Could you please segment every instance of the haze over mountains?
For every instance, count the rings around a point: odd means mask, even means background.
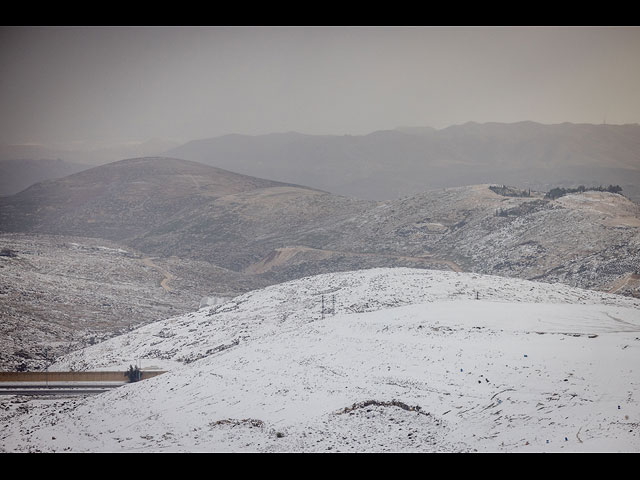
[[[367,135],[310,135],[293,132],[253,136],[236,134],[192,141],[180,146],[175,141],[155,139],[145,142],[90,148],[65,149],[33,145],[0,145],[0,160],[12,160],[11,164],[0,164],[4,179],[0,184],[0,195],[11,195],[37,181],[60,177],[80,170],[82,165],[93,166],[128,158],[158,155],[195,161],[251,176],[314,187],[337,194],[372,200],[387,200],[420,193],[429,189],[486,183],[505,184],[545,191],[556,186],[620,184],[627,198],[640,202],[640,160],[637,154],[640,143],[640,127],[636,124],[620,125],[564,124],[546,125],[527,121],[509,124],[471,122],[438,130],[428,127],[399,127],[394,130],[373,132]],[[78,165],[69,166],[43,162],[47,159],[58,159]],[[32,160],[20,164],[15,160]],[[37,160],[39,171],[32,164]]]
[[[59,178],[99,165],[127,158],[146,156],[156,154],[178,144],[170,140],[152,139],[145,142],[132,142],[124,144],[113,144],[100,147],[79,144],[75,148],[27,144],[22,145],[0,144],[0,196],[12,195],[40,181]]]
[[[27,159],[16,159],[12,160],[0,160],[0,171],[2,174],[0,177],[0,196],[5,195],[11,195],[20,192],[35,183],[47,180],[59,178],[81,171],[91,167],[87,165],[68,162],[61,159],[43,159],[39,160]]]
[[[78,142],[72,145],[61,146],[57,145],[25,144],[0,144],[0,160],[49,159],[59,159],[80,164],[94,166],[127,158],[152,155],[181,144],[172,140],[154,138],[146,141],[134,141],[123,143],[104,142],[102,145],[91,142]]]
[[[364,136],[308,135],[292,132],[257,136],[231,135],[193,141],[163,153],[168,156],[192,160],[250,175],[315,187],[338,194],[373,200],[386,200],[419,193],[429,189],[486,183],[506,184],[539,190],[548,190],[554,186],[620,184],[629,198],[640,200],[640,125],[542,124],[527,121],[512,124],[471,122],[438,130],[418,127],[401,127],[395,130],[373,132]]]

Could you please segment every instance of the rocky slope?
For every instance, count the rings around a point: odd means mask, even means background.
[[[451,259],[463,270],[563,283],[588,288],[609,289],[623,276],[638,273],[640,262],[640,207],[621,195],[602,192],[587,192],[569,195],[550,201],[534,191],[531,197],[508,197],[493,193],[487,184],[428,192],[381,205],[358,218],[357,235],[338,240],[332,247],[344,250],[357,242],[360,247],[379,252],[400,252],[415,256],[429,254],[437,258]]]
[[[542,193],[534,192],[528,197],[513,197],[496,194],[486,185],[472,186],[429,191],[422,194],[376,205],[337,224],[333,235],[319,247],[308,249],[309,243],[277,250],[250,269],[282,279],[297,272],[310,274],[320,273],[319,268],[336,268],[340,262],[359,268],[377,266],[405,266],[459,270],[560,283],[639,296],[637,277],[640,260],[640,207],[621,195],[604,192],[588,192],[568,195],[555,200],[546,199]]]
[[[228,298],[268,284],[260,280],[206,263],[187,259],[150,257],[132,248],[104,240],[76,237],[12,234],[0,235],[0,338],[0,371],[39,370],[44,368],[60,355],[106,339],[145,324],[198,308],[205,297]]]

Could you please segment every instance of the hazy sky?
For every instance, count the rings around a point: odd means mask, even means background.
[[[440,128],[469,121],[515,122],[529,119],[537,122],[640,123],[640,27],[287,27],[33,27],[1,27],[0,32],[0,108],[1,114],[0,143],[122,142],[164,137],[184,141],[233,133],[257,134],[288,131],[318,134],[360,134],[403,126],[431,126]]]

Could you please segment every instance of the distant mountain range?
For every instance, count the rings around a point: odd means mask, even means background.
[[[35,183],[47,180],[61,178],[74,173],[90,168],[89,165],[80,164],[68,162],[60,159],[44,159],[40,160],[24,159],[19,160],[0,160],[0,196],[15,194],[25,189]]]
[[[332,193],[369,200],[389,200],[433,189],[487,183],[499,183],[543,191],[556,187],[592,186],[613,184],[622,186],[624,195],[640,203],[640,125],[557,124],[545,125],[526,121],[512,124],[471,122],[442,129],[406,126],[364,135],[310,135],[292,132],[252,136],[235,134],[193,141],[180,145],[175,142],[161,139],[96,148],[63,149],[38,145],[0,145],[0,195],[10,195],[38,181],[60,177],[80,170],[82,165],[94,166],[133,157],[162,156],[190,160],[252,176],[318,188]],[[44,160],[63,160],[65,165],[49,163]],[[73,168],[65,163],[77,164]]]
[[[68,146],[64,147],[52,145],[30,144],[0,144],[0,160],[33,160],[38,159],[51,160],[58,159],[73,163],[95,166],[127,158],[149,156],[157,154],[166,150],[180,145],[179,142],[163,139],[151,139],[146,141],[108,144],[103,146],[97,146],[80,143],[72,147]]]
[[[523,122],[509,124],[469,122],[439,130],[423,127],[401,127],[395,130],[373,132],[364,136],[308,135],[294,132],[253,136],[235,134],[193,141],[167,151],[164,155],[196,161],[245,174],[315,187],[338,194],[373,200],[386,200],[415,194],[430,189],[486,183],[501,183],[540,190],[548,190],[554,186],[620,184],[628,197],[640,201],[640,125],[543,124]]]
[[[99,148],[79,147],[75,149],[62,148],[33,144],[18,145],[0,144],[0,196],[12,195],[38,182],[46,180],[59,178],[96,166],[128,158],[154,155],[179,144],[171,141],[157,139],[153,139],[146,142],[136,142]]]

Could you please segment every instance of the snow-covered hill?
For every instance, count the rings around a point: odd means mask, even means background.
[[[226,303],[149,325],[62,359],[55,368],[123,368],[141,358],[143,368],[155,367],[171,369],[163,375],[82,400],[40,402],[29,407],[28,416],[7,401],[1,415],[0,450],[13,451],[476,451],[640,451],[639,420],[640,300],[564,286],[464,273],[397,268],[326,274],[285,283],[242,295]]]
[[[416,257],[427,254],[435,258],[453,261],[464,271],[564,284],[576,287],[610,291],[630,275],[637,274],[640,263],[640,207],[621,195],[605,192],[586,192],[567,195],[556,200],[546,199],[540,192],[533,192],[531,197],[509,197],[493,192],[490,185],[475,185],[464,187],[429,191],[378,206],[355,218],[351,226],[343,225],[344,235],[335,235],[331,244],[325,247],[332,250],[403,254]],[[639,294],[638,285],[635,281],[616,293]]]

